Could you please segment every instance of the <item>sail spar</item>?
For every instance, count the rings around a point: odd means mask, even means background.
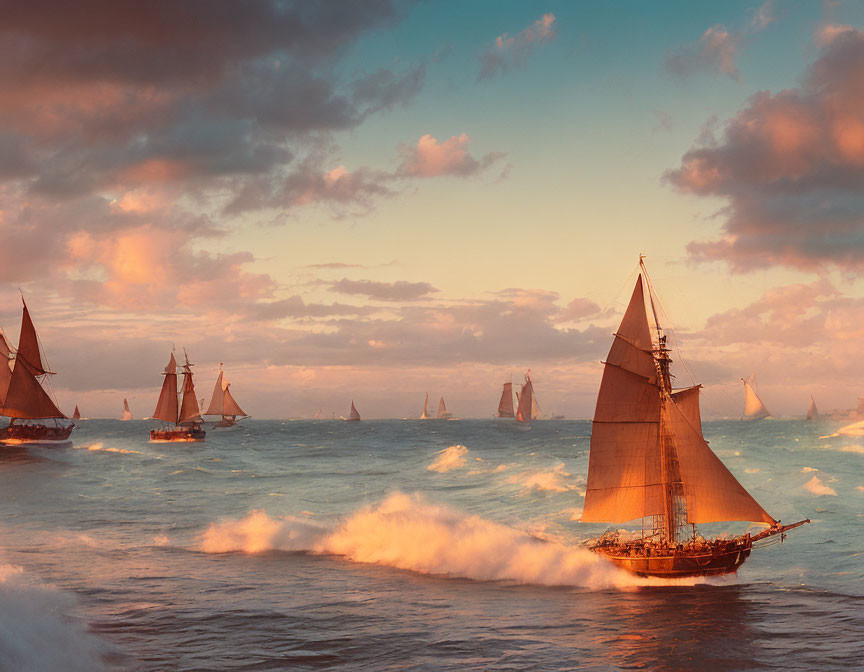
[[[668,375],[668,357],[664,337],[655,350],[647,317],[643,279],[641,273],[606,360],[592,426],[587,487],[582,522],[624,522],[648,516],[667,516],[667,536],[674,537],[674,528],[680,524],[743,520],[773,524],[774,520],[738,482],[711,450],[702,436],[698,386],[672,392]]]

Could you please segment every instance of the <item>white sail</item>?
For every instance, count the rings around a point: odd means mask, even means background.
[[[810,400],[810,404],[808,408],[806,419],[812,421],[818,420],[819,414],[814,400],[811,394]]]
[[[741,379],[744,384],[745,392],[745,402],[744,419],[759,419],[771,416],[771,414],[754,389],[755,385],[755,374],[752,374],[748,379]]]
[[[429,419],[428,410],[427,412],[428,402],[428,391],[425,396],[425,399],[422,413],[419,417],[419,419]]]

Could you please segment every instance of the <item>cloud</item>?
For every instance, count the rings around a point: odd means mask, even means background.
[[[735,63],[735,59],[741,38],[730,33],[721,25],[716,25],[707,29],[696,43],[685,45],[667,55],[664,64],[667,71],[678,76],[689,76],[700,70],[714,71],[737,80],[739,73]]]
[[[477,56],[481,64],[481,70],[478,76],[478,80],[488,79],[513,67],[523,67],[532,50],[544,43],[553,41],[557,34],[553,26],[556,20],[555,14],[547,13],[513,37],[505,33],[497,37],[494,42],[479,52]]]
[[[723,260],[736,271],[779,265],[818,271],[825,263],[859,271],[864,247],[864,78],[864,33],[851,29],[836,36],[807,71],[800,86],[773,94],[761,91],[753,96],[743,110],[726,123],[720,139],[692,147],[683,157],[679,168],[666,173],[665,179],[685,193],[726,199],[727,205],[719,214],[724,220],[721,238],[691,242],[687,249],[693,259],[702,261]]]
[[[391,283],[362,280],[356,281],[344,278],[330,285],[331,290],[342,294],[361,295],[373,299],[388,301],[414,301],[427,298],[429,294],[439,291],[430,284],[425,282],[415,282],[399,281]]]
[[[496,152],[487,154],[479,159],[475,159],[468,151],[469,137],[464,133],[458,136],[453,136],[440,144],[437,139],[428,134],[422,136],[415,147],[402,147],[403,162],[397,171],[398,175],[424,178],[444,176],[470,176],[481,172],[502,158],[504,154]]]

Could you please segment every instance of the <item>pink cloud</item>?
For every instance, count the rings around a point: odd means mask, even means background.
[[[531,51],[542,43],[554,41],[556,34],[554,26],[557,17],[551,13],[546,13],[530,26],[521,31],[515,36],[511,36],[506,33],[498,36],[493,43],[478,54],[478,58],[481,63],[481,70],[477,80],[487,79],[505,71],[511,67],[523,67]]]
[[[428,134],[422,136],[415,147],[407,147],[402,149],[403,161],[398,171],[399,175],[425,178],[449,175],[460,176],[467,176],[479,173],[503,157],[501,153],[490,153],[476,160],[468,151],[469,139],[467,134],[463,133],[442,142]]]
[[[819,59],[808,69],[801,86],[776,93],[760,92],[752,97],[745,108],[726,123],[721,138],[695,146],[685,154],[678,169],[667,172],[665,179],[686,193],[721,197],[728,201],[721,238],[690,243],[688,251],[697,260],[725,260],[737,271],[773,265],[785,265],[812,270],[827,262],[850,268],[861,268],[864,243],[864,118],[864,33],[852,30],[839,33],[823,50]]]

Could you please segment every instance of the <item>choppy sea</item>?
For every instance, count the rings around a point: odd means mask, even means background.
[[[735,577],[708,581],[644,582],[616,570],[579,545],[606,527],[579,523],[587,470],[589,421],[541,421],[528,428],[500,420],[410,421],[249,421],[231,431],[210,430],[204,444],[148,444],[149,421],[82,420],[70,448],[0,449],[0,671],[382,670],[861,670],[864,664],[864,438],[821,438],[842,423],[793,421],[705,422],[706,439],[740,481],[773,516],[789,523],[809,516],[813,523],[791,532],[785,542],[755,551]],[[715,526],[714,533],[744,531],[741,523]]]

